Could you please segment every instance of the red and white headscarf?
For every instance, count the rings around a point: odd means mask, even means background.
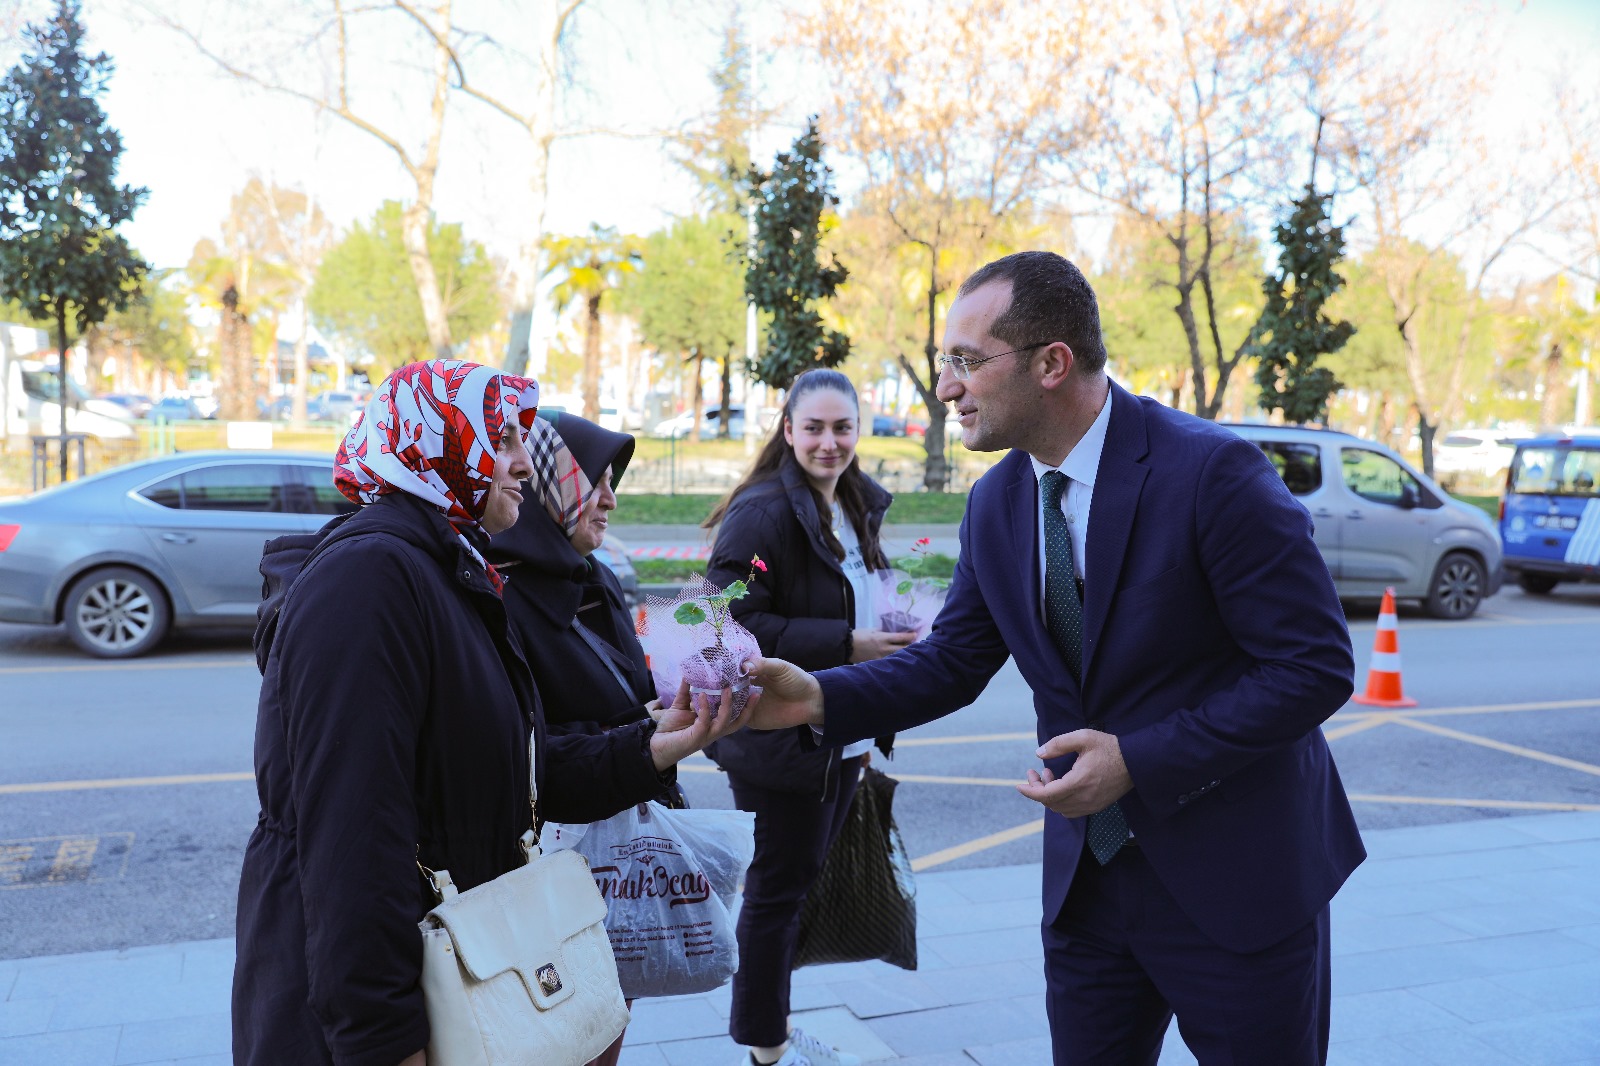
[[[335,459],[335,487],[353,501],[364,505],[393,492],[405,492],[436,506],[460,533],[481,529],[480,522],[492,482],[497,448],[507,421],[518,425],[525,440],[535,420],[539,385],[532,379],[504,374],[493,368],[457,360],[435,359],[406,365],[391,373],[376,390],[342,442]],[[463,535],[462,540],[476,557],[479,553]]]

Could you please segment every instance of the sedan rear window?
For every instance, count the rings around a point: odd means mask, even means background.
[[[1319,446],[1315,444],[1273,441],[1257,441],[1259,446],[1282,478],[1293,495],[1300,496],[1309,495],[1322,487],[1321,455]]]
[[[286,486],[291,476],[284,467],[268,464],[236,464],[228,463],[187,471],[141,490],[140,495],[158,505],[174,509],[283,513],[290,510],[285,504]]]

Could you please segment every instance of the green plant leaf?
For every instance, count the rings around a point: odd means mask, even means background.
[[[732,583],[724,590],[723,597],[724,602],[729,602],[741,598],[746,595],[748,591],[748,587],[745,581],[741,580]]]
[[[706,621],[706,613],[695,601],[689,601],[680,605],[674,612],[674,619],[680,624],[689,626],[701,624]]]
[[[896,593],[899,595],[905,595],[912,591],[914,583],[910,580],[906,580],[898,583],[896,587]]]

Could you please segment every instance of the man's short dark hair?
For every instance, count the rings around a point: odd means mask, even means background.
[[[966,279],[957,293],[962,297],[991,282],[1010,281],[1012,291],[1009,306],[996,318],[989,331],[998,339],[1016,347],[1044,342],[1063,341],[1072,349],[1079,372],[1092,375],[1102,371],[1106,358],[1096,297],[1086,278],[1074,264],[1058,254],[1045,251],[1022,251],[988,263]]]

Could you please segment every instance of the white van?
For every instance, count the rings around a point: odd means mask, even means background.
[[[3,402],[0,406],[0,435],[19,437],[40,435],[53,436],[61,432],[61,418],[58,400],[58,377],[52,360],[10,357],[0,360],[0,373],[4,374]],[[102,440],[134,438],[135,430],[128,422],[90,409],[86,405],[97,405],[80,384],[68,377],[68,394],[74,402],[68,409],[67,427],[68,433],[83,433]],[[0,330],[18,328],[0,324]]]

